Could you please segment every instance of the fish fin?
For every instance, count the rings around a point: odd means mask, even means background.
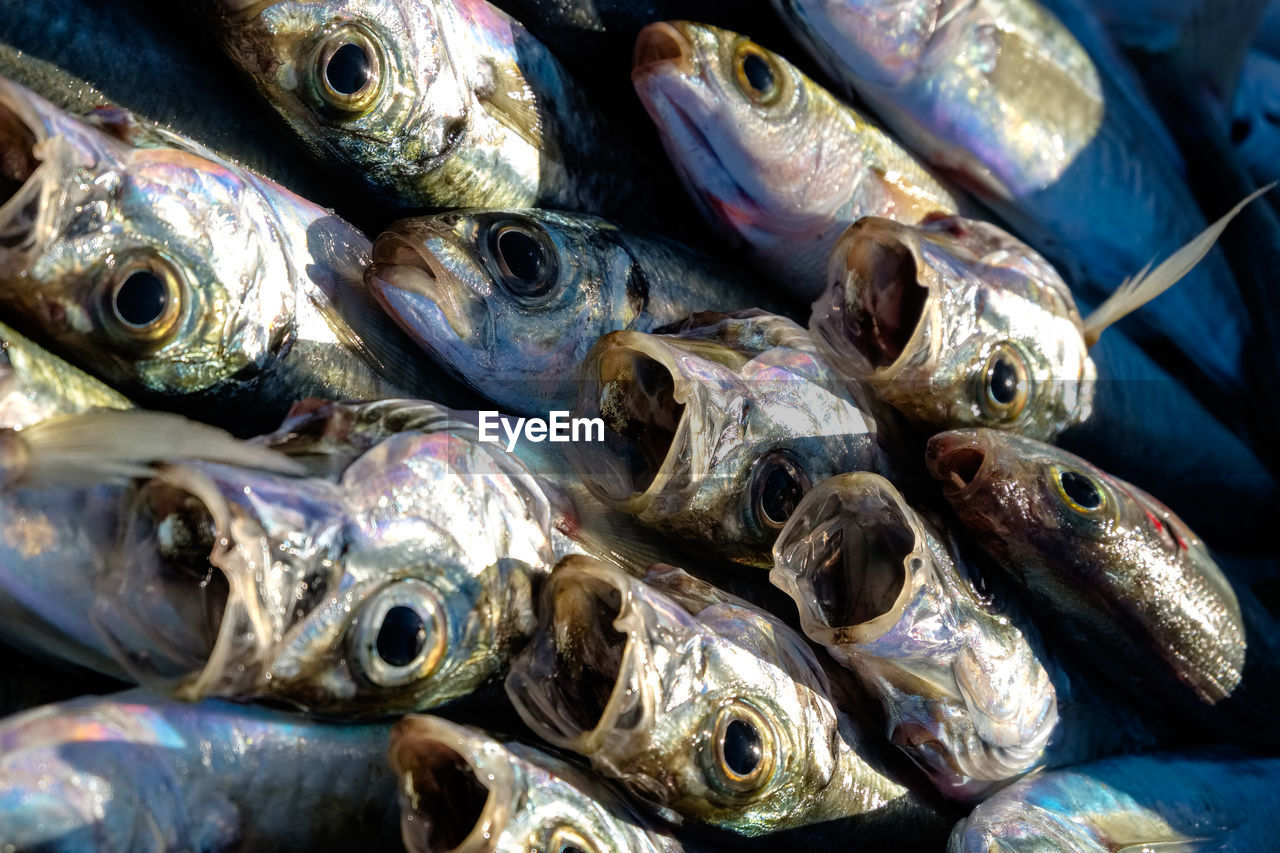
[[[1248,204],[1278,185],[1272,183],[1252,193],[1194,238],[1153,269],[1154,260],[1135,275],[1128,278],[1083,321],[1082,329],[1087,345],[1092,347],[1105,329],[1158,296],[1185,276],[1212,248],[1226,227]]]
[[[137,410],[100,410],[70,416],[51,418],[20,431],[0,431],[6,462],[5,482],[30,487],[89,484],[107,481],[123,481],[152,474],[150,463],[179,458],[193,458],[291,474],[305,473],[296,461],[262,446],[237,439],[222,430],[172,413]]]

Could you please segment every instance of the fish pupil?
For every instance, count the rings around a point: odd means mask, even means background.
[[[168,299],[166,286],[162,279],[153,272],[146,270],[140,270],[132,273],[123,281],[117,290],[114,299],[115,310],[120,319],[127,324],[134,327],[144,327],[153,323],[163,315]]]
[[[725,730],[723,745],[723,753],[725,764],[737,776],[748,776],[760,766],[763,754],[763,746],[759,733],[754,726],[743,720],[737,719],[730,722]]]
[[[1083,508],[1091,510],[1099,508],[1102,503],[1101,495],[1095,486],[1087,477],[1072,471],[1064,471],[1060,478],[1063,491],[1070,499]]]
[[[780,465],[768,473],[763,494],[762,509],[769,520],[775,523],[783,523],[790,518],[803,495],[803,489],[793,472]]]
[[[368,84],[371,66],[368,54],[361,46],[348,42],[339,47],[331,56],[325,68],[325,78],[332,91],[345,96],[352,96],[359,92]]]
[[[749,85],[758,93],[764,94],[772,90],[775,82],[773,71],[765,60],[757,54],[747,54],[743,61],[743,73]]]
[[[998,358],[992,366],[990,376],[990,393],[993,400],[1002,405],[1008,405],[1017,400],[1019,380],[1018,373],[1014,365],[1007,358]]]
[[[496,240],[499,257],[506,269],[516,281],[521,292],[529,292],[540,279],[543,266],[543,254],[539,242],[528,234],[511,227],[501,232]]]
[[[426,643],[426,627],[418,613],[408,606],[398,605],[389,609],[384,617],[376,639],[377,654],[388,664],[395,667],[406,666],[418,657]]]

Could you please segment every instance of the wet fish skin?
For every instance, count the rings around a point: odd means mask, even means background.
[[[828,287],[815,303],[809,326],[823,351],[841,372],[869,384],[879,398],[905,414],[923,432],[975,425],[1010,430],[1047,442],[1091,416],[1097,370],[1087,348],[1082,319],[1066,283],[1042,256],[997,226],[961,217],[935,217],[915,226],[869,217],[850,227],[836,244],[827,276]]]
[[[0,302],[56,349],[109,383],[144,402],[219,419],[243,434],[275,422],[297,398],[319,394],[343,398],[385,397],[406,390],[439,391],[431,372],[404,370],[400,333],[377,309],[360,283],[370,244],[354,227],[287,191],[199,149],[132,148],[71,117],[15,84],[0,81],[0,111],[7,161],[16,165],[0,217],[0,230],[9,238],[0,254]]]
[[[955,827],[947,849],[952,853],[974,853],[996,849],[1013,853],[1065,850],[1093,853],[1123,849],[1159,849],[1231,851],[1237,853],[1269,849],[1277,829],[1271,791],[1280,766],[1274,758],[1248,755],[1232,749],[1124,756],[1047,773],[1015,783],[980,805]]]
[[[913,510],[889,481],[868,472],[836,476],[815,487],[801,502],[774,546],[775,565],[769,579],[795,601],[805,634],[856,674],[885,710],[887,738],[918,764],[945,797],[975,802],[1009,781],[1048,762],[1047,746],[1061,734],[1057,694],[1036,635],[1029,635],[977,593],[945,532]]]
[[[542,850],[644,851],[648,853],[677,853],[685,848],[667,831],[642,815],[604,781],[561,759],[514,740],[500,740],[472,727],[421,714],[401,718],[392,731],[389,759],[395,776],[401,780],[402,837],[409,853],[464,847],[473,851]]]
[[[863,97],[908,144],[945,173],[955,173],[1025,239],[1057,264],[1082,291],[1098,301],[1150,262],[1168,257],[1206,226],[1188,186],[1165,154],[1164,134],[1149,130],[1149,112],[1136,109],[1131,93],[1100,72],[1082,46],[1054,16],[1031,0],[983,0],[951,9],[931,0],[897,5],[868,0],[845,4],[829,0],[779,0],[822,62]],[[1221,252],[1212,252],[1185,283],[1122,325],[1139,343],[1172,349],[1202,396],[1240,395],[1249,371],[1244,341],[1252,324]]]
[[[569,443],[569,457],[587,488],[606,504],[682,540],[748,566],[771,567],[770,547],[798,498],[814,483],[850,470],[894,471],[889,450],[894,440],[865,388],[839,380],[820,357],[810,336],[791,320],[748,310],[729,315],[701,314],[663,333],[614,332],[600,339],[590,352],[582,369],[582,388],[574,416],[603,420],[605,441]]]
[[[858,814],[873,826],[878,812],[906,795],[904,789],[868,764],[860,754],[864,744],[849,718],[831,704],[828,681],[805,641],[776,619],[673,568],[655,568],[643,582],[585,557],[561,561],[542,590],[538,633],[514,661],[506,689],[521,718],[544,740],[587,757],[598,772],[621,783],[633,795],[671,810],[690,821],[724,827],[748,837]]]
[[[1015,434],[979,429],[944,432],[930,439],[926,462],[960,519],[979,542],[1031,596],[1039,612],[1057,631],[1058,637],[1085,649],[1107,649],[1087,656],[1140,701],[1202,714],[1241,688],[1247,639],[1237,597],[1204,544],[1178,517],[1151,496],[1067,452]]]
[[[469,694],[504,670],[506,658],[533,628],[532,587],[554,562],[550,504],[526,468],[495,445],[477,443],[445,418],[438,430],[395,434],[359,453],[333,477],[285,478],[222,466],[191,463],[175,466],[140,486],[132,501],[116,562],[100,584],[92,618],[111,640],[117,654],[143,682],[181,697],[269,698],[333,717],[379,716],[434,707]]]
[[[395,222],[376,240],[366,282],[379,301],[419,344],[464,382],[507,411],[544,417],[552,410],[571,410],[577,398],[576,372],[596,338],[622,328],[646,333],[697,311],[776,306],[776,301],[760,295],[755,280],[687,247],[658,236],[621,227],[594,216],[545,210],[479,210],[438,214]]]
[[[744,246],[769,274],[799,299],[812,299],[823,286],[826,262],[833,244],[845,227],[866,215],[880,215],[914,223],[933,211],[955,212],[956,198],[904,149],[864,117],[838,101],[784,59],[735,33],[683,21],[652,24],[639,35],[632,77],[637,92],[658,128],[670,160],[707,220],[735,245]],[[754,89],[744,70],[748,63],[764,88]]]
[[[481,0],[344,0],[247,4],[232,0],[208,0],[203,4],[211,24],[232,60],[255,81],[262,95],[324,163],[353,182],[363,182],[394,209],[481,206],[514,207],[549,206],[640,218],[658,210],[642,176],[648,168],[545,47],[506,14]]]
[[[1253,50],[1246,55],[1234,101],[1232,113],[1231,137],[1239,156],[1256,182],[1261,186],[1280,179],[1280,169],[1273,155],[1280,147],[1280,84],[1280,59],[1258,50]]]
[[[314,850],[389,849],[396,843],[395,780],[384,764],[389,726],[327,724],[276,710],[214,702],[189,705],[135,690],[106,697],[87,697],[36,709],[0,723],[0,836],[16,849],[55,849],[63,851],[132,851],[142,849],[270,851],[299,846]]]
[[[123,674],[84,617],[92,601],[91,580],[104,564],[109,543],[113,541],[117,519],[116,508],[123,487],[111,483],[87,488],[25,489],[7,485],[0,493],[0,638],[32,654],[119,676]],[[0,324],[0,428],[20,430],[59,415],[69,415],[100,408],[125,409],[133,406],[126,398],[44,350],[6,326]],[[6,481],[13,476],[6,461]]]

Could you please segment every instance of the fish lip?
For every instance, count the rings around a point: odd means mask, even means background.
[[[372,262],[365,272],[365,283],[374,297],[395,322],[422,347],[451,369],[458,356],[458,347],[464,347],[470,358],[488,367],[487,354],[495,342],[496,332],[491,314],[483,300],[462,282],[457,281],[446,265],[425,245],[436,231],[419,223],[407,221],[392,226],[375,240],[371,252]]]
[[[679,22],[656,22],[646,26],[637,34],[633,54],[632,79],[654,73],[669,73],[696,74],[698,69],[696,54],[693,45],[678,27]]]
[[[470,829],[458,843],[445,850],[481,850],[502,832],[515,807],[515,786],[511,765],[505,761],[484,761],[487,739],[462,726],[439,718],[410,714],[398,721],[392,730],[387,759],[394,773],[401,779],[400,792],[403,814],[412,813],[420,817],[419,824],[411,833],[409,823],[401,821],[408,849],[438,849],[437,844],[418,848],[408,843],[411,837],[431,840],[430,804],[424,808],[414,783],[415,768],[420,771],[424,752],[428,761],[427,773],[444,773],[446,778],[459,772],[459,762],[486,793],[484,802],[475,813]],[[455,808],[459,805],[451,800],[442,804],[446,808]],[[457,792],[462,786],[455,784],[447,787]],[[463,781],[459,775],[451,777],[457,781]]]
[[[879,217],[867,217],[851,225],[838,240],[828,266],[826,290],[814,301],[810,328],[842,367],[854,375],[877,384],[888,384],[912,364],[920,374],[929,375],[937,355],[929,346],[930,333],[937,325],[936,313],[940,299],[938,282],[924,259],[919,237],[910,226]],[[906,310],[914,316],[910,334],[893,342],[897,354],[885,353],[869,331],[852,327],[851,305],[857,306],[860,316],[868,316],[874,321],[886,320],[885,326],[896,326],[906,313],[885,319],[876,314],[880,305],[866,304],[876,291],[897,293],[898,301],[920,299],[918,304],[909,301]],[[910,289],[911,283],[925,292],[921,295]],[[927,362],[919,363],[922,352]],[[910,271],[903,263],[910,261]]]
[[[884,635],[898,623],[915,592],[918,581],[917,563],[928,559],[925,532],[900,493],[884,477],[867,471],[839,475],[817,485],[803,498],[773,546],[774,564],[769,581],[796,601],[805,635],[826,646],[870,644]],[[901,569],[901,577],[878,578],[883,604],[868,614],[868,618],[836,625],[825,603],[832,597],[821,593],[815,583],[821,570],[837,555],[845,554],[845,537],[851,533],[865,537],[869,529],[879,530],[892,527],[910,536],[910,547],[893,569]],[[868,577],[869,562],[864,551],[859,581],[864,585],[855,594],[864,595],[872,579]],[[841,526],[839,539],[831,535],[833,523]]]
[[[522,719],[549,743],[583,755],[609,761],[605,749],[612,753],[629,732],[645,732],[652,723],[655,705],[654,688],[646,674],[654,669],[644,637],[645,616],[634,594],[635,578],[589,558],[572,556],[562,560],[544,586],[542,616],[537,634],[513,663],[506,684],[506,693]],[[582,611],[567,613],[554,607],[561,595],[576,596],[579,604],[590,594],[600,600],[608,594],[616,594],[618,603],[596,611],[592,615],[610,617],[610,629],[621,637],[616,667],[612,667],[613,685],[591,726],[563,712],[567,704],[560,686],[563,676],[553,668],[548,671],[546,661],[548,643],[554,657],[556,637],[571,625],[582,626],[582,621],[573,621]],[[603,640],[586,631],[580,633],[595,642]]]
[[[985,487],[996,466],[996,448],[984,438],[980,430],[954,430],[937,434],[929,439],[926,450],[926,466],[931,476],[941,482],[944,495],[949,499],[962,500],[971,496]]]
[[[631,354],[632,363],[654,363],[671,383],[671,398],[680,413],[661,461],[652,471],[652,478],[643,489],[636,490],[634,474],[624,472],[612,449],[601,443],[570,444],[568,451],[572,463],[586,486],[602,500],[629,514],[640,515],[650,508],[675,477],[682,453],[691,443],[703,390],[698,383],[686,380],[676,357],[664,342],[648,334],[625,330],[611,333],[603,337],[594,345],[584,361],[580,393],[574,417],[599,417],[606,420],[606,435],[618,434],[609,427],[601,397],[610,381],[618,376],[616,371],[607,381],[602,374],[610,358],[619,354]],[[646,420],[645,434],[654,434],[652,420]]]

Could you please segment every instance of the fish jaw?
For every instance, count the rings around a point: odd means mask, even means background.
[[[771,581],[796,601],[805,633],[858,675],[885,708],[888,738],[918,764],[946,797],[972,802],[1038,765],[1058,722],[1056,692],[1034,650],[1016,627],[986,609],[960,573],[945,546],[886,479],[864,472],[833,477],[807,494],[777,541]]]

